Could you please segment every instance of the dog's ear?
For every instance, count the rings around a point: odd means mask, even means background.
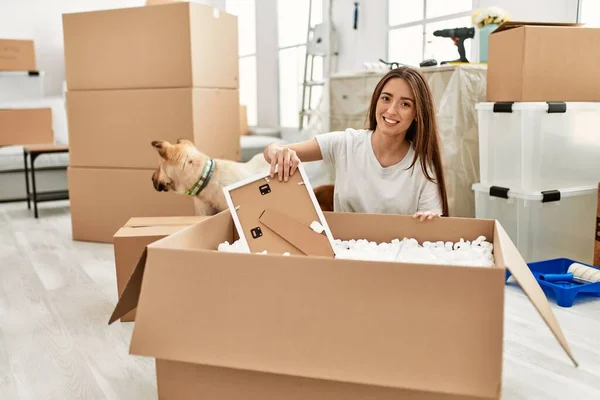
[[[183,138],[179,138],[177,141],[177,144],[184,144],[192,146],[194,146],[194,144],[189,140]]]
[[[166,159],[168,155],[168,149],[172,146],[169,142],[160,140],[162,141],[152,141],[151,143],[154,148],[156,148],[160,156]]]

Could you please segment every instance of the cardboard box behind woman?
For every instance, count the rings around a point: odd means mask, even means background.
[[[515,21],[503,24],[490,35],[487,78],[487,101],[600,101],[600,75],[597,67],[600,63],[600,52],[592,50],[591,44],[600,42],[600,29],[583,27],[578,24],[542,23],[521,22]]]

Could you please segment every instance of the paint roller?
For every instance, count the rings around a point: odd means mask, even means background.
[[[567,273],[561,274],[540,274],[540,279],[548,282],[569,281],[574,281],[580,283],[593,283],[600,282],[600,269],[594,268],[578,263],[572,263],[568,268]]]

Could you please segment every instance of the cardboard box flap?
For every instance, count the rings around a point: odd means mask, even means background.
[[[259,218],[259,222],[267,227],[301,251],[306,255],[333,257],[334,253],[327,237],[300,223],[288,215],[272,209],[266,209]]]
[[[122,294],[119,299],[117,304],[109,321],[109,325],[111,324],[136,308],[138,304],[147,258],[148,249],[145,248]]]
[[[185,225],[167,225],[151,226],[129,227],[126,226],[121,228],[114,234],[113,239],[120,238],[132,238],[139,237],[160,236],[164,236],[169,235],[180,230],[190,226],[189,223]]]
[[[507,21],[501,25],[490,34],[492,34],[516,28],[527,26],[538,26],[545,27],[543,26],[552,27],[571,27],[582,26],[582,23],[565,23],[543,22],[536,22],[514,21]]]
[[[279,181],[277,177],[270,179],[268,175],[258,175],[224,188],[224,193],[241,242],[250,252],[257,253],[263,252],[283,254],[325,256],[333,257],[333,238],[302,165],[299,165],[298,170],[287,182]],[[311,228],[316,221],[319,233]]]
[[[170,216],[168,217],[134,217],[130,218],[124,226],[127,227],[141,227],[164,226],[180,226],[191,225],[205,220],[208,216],[176,216],[172,217]]]
[[[503,250],[503,254],[506,267],[511,273],[519,285],[533,304],[562,347],[577,368],[578,365],[564,336],[560,326],[551,309],[546,296],[514,244],[500,223],[496,222],[495,227],[495,235],[500,243]]]

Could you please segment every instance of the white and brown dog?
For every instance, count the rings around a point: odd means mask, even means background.
[[[269,167],[262,154],[258,154],[246,163],[222,159],[213,159],[197,149],[191,141],[182,139],[173,144],[166,141],[153,141],[152,146],[156,148],[159,155],[159,164],[152,176],[153,187],[158,191],[171,192],[182,195],[194,196],[197,210],[200,214],[213,215],[228,208],[223,191],[224,187],[260,173],[268,173]]]
[[[196,148],[192,142],[181,138],[175,145],[165,141],[152,141],[152,146],[157,149],[159,156],[159,164],[152,176],[153,187],[158,191],[171,192],[182,195],[194,196],[196,209],[200,215],[213,215],[228,208],[223,191],[224,187],[258,174],[268,174],[270,166],[265,160],[261,152],[247,162],[239,162],[222,159],[213,159]],[[323,211],[332,211],[333,205],[333,186],[329,185],[315,188],[314,191]]]

